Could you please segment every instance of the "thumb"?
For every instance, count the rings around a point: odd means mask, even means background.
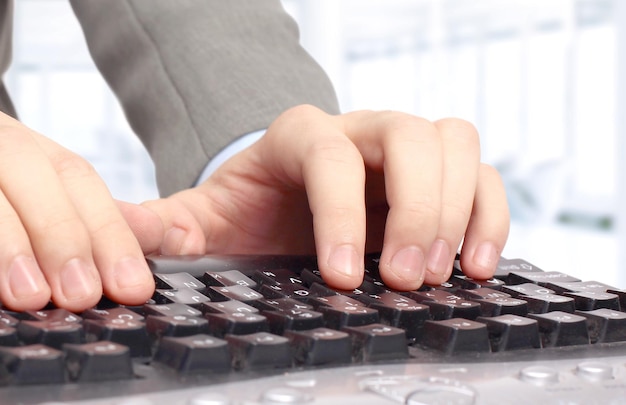
[[[115,200],[117,206],[123,216],[137,239],[142,249],[144,254],[148,254],[158,252],[162,241],[164,230],[163,224],[159,216],[153,211],[143,206],[118,200]]]

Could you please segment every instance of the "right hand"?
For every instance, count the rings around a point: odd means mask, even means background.
[[[80,311],[95,305],[103,294],[120,303],[134,305],[144,303],[154,291],[154,283],[137,240],[124,219],[104,183],[87,161],[27,127],[7,115],[0,113],[0,301],[5,307],[15,310],[34,310],[42,308],[51,300],[58,306],[73,311]]]

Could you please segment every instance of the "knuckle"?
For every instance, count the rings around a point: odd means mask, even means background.
[[[83,177],[87,177],[96,175],[96,169],[86,160],[74,153],[66,150],[62,150],[54,154],[49,157],[55,169],[59,175],[66,178]]]
[[[454,137],[456,142],[463,142],[463,146],[475,148],[479,147],[480,141],[478,132],[474,125],[468,121],[456,118],[446,118],[437,121],[435,125],[439,131],[447,136]]]

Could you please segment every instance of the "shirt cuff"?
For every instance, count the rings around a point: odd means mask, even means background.
[[[262,137],[267,130],[264,129],[247,134],[233,141],[218,153],[209,161],[196,182],[196,186],[203,182],[227,160],[242,150],[250,146]]]

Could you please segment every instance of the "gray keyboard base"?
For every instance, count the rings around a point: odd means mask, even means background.
[[[211,379],[192,381],[145,379],[151,386],[142,385],[142,380],[74,385],[69,384],[58,390],[53,387],[38,386],[28,390],[16,389],[12,397],[12,388],[4,389],[0,404],[26,404],[30,403],[92,405],[198,405],[339,404],[373,404],[521,404],[623,404],[626,400],[626,344],[603,345],[600,355],[593,350],[573,347],[541,352],[542,357],[538,359],[536,351],[509,353],[504,356],[495,356],[467,358],[462,362],[449,363],[427,358],[422,362],[416,359],[400,364],[378,364],[305,370],[261,377],[257,374],[245,376],[238,375],[236,381],[229,381],[229,375],[215,376]]]

